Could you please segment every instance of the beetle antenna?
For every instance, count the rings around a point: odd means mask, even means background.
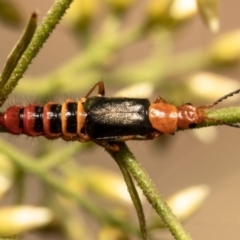
[[[206,107],[206,108],[210,108],[216,105],[226,99],[233,96],[234,95],[240,93],[240,89],[238,89],[230,93],[225,95],[218,99],[213,103],[207,106]]]

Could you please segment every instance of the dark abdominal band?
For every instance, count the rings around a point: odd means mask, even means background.
[[[49,116],[51,116],[50,119],[50,132],[53,133],[61,133],[61,123],[62,125],[61,117],[61,113],[62,105],[58,104],[52,104],[50,108],[50,112]]]
[[[67,124],[67,132],[70,133],[77,133],[77,103],[75,102],[70,102],[72,103],[68,103],[67,108],[66,118]]]
[[[69,133],[76,133],[77,131],[77,103],[75,102],[71,102],[67,104],[66,108],[65,116],[62,116],[62,112],[61,114],[62,109],[62,105],[58,104],[55,104],[51,106],[50,111],[50,129],[51,133],[61,133],[62,131],[62,122],[65,121],[66,121],[66,131]]]
[[[46,106],[35,106],[35,108],[32,112],[28,112],[28,114],[25,114],[25,109],[23,106],[19,111],[19,128],[24,129],[29,127],[24,125],[29,121],[33,119],[34,123],[32,129],[34,132],[38,133],[42,133],[44,128],[44,124],[49,124],[49,128],[50,132],[55,134],[62,133],[62,122],[66,120],[66,131],[69,133],[76,133],[77,131],[77,102],[71,102],[67,104],[66,109],[65,116],[62,116],[62,105],[60,104],[53,104],[49,106],[45,105]],[[45,115],[44,117],[44,108],[48,108],[49,109]],[[30,115],[28,116],[25,115]]]

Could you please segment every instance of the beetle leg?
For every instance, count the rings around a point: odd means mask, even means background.
[[[160,97],[157,97],[155,101],[153,102],[156,103],[167,103],[167,101]]]
[[[113,152],[117,152],[119,151],[119,147],[116,142],[110,142],[102,141],[94,140],[92,139],[93,142],[103,147],[104,148]]]
[[[155,132],[149,133],[146,137],[146,139],[151,140],[159,137],[163,135],[163,133],[157,131],[153,131]]]
[[[105,89],[103,81],[99,81],[101,82],[96,83],[92,88],[87,94],[85,97],[81,98],[79,102],[78,101],[77,118],[77,122],[78,122],[77,126],[77,130],[78,140],[81,142],[86,142],[91,140],[91,139],[86,133],[82,133],[82,131],[85,126],[85,122],[87,114],[84,109],[84,104],[87,99],[98,86],[98,95],[99,97],[103,97],[105,94]]]
[[[135,135],[125,136],[120,138],[119,141],[135,140],[151,140],[157,138],[162,135],[163,135],[162,133],[155,131],[151,133],[150,133],[145,136]]]
[[[124,142],[130,140],[148,140],[149,138],[145,136],[135,135],[128,135],[130,136],[125,136],[121,137],[115,141],[119,141]]]
[[[117,142],[115,143],[120,142],[124,142],[130,140],[151,140],[157,138],[162,135],[163,135],[162,133],[155,131],[153,132],[152,132],[144,136],[138,135],[132,135],[124,136],[117,138],[111,141]]]
[[[101,82],[96,83],[92,88],[87,94],[85,97],[85,99],[89,97],[96,88],[98,87],[98,96],[102,97],[103,96],[105,95],[105,89],[103,81],[99,81]]]

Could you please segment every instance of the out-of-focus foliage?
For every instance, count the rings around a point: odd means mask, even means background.
[[[23,206],[5,207],[4,209],[4,207],[0,209],[0,219],[1,223],[0,228],[0,236],[7,236],[20,234],[37,228],[42,227],[47,225],[53,221],[53,214],[51,210],[46,208],[40,207],[27,206],[21,205]]]
[[[212,44],[209,50],[212,60],[221,66],[231,65],[235,63],[238,63],[240,59],[240,31],[238,28],[237,30],[230,32],[227,33],[221,36],[215,41]]]
[[[217,32],[219,29],[218,9],[218,0],[210,0],[212,1],[206,0],[197,0],[199,10],[204,20],[209,28],[212,32]]]
[[[63,93],[66,95],[84,90],[92,84],[98,82],[102,77],[107,87],[116,86],[127,86],[123,93],[116,94],[123,95],[129,90],[138,96],[150,97],[155,89],[169,95],[170,100],[174,94],[174,99],[183,97],[214,101],[215,97],[223,95],[223,90],[231,85],[231,89],[239,88],[239,82],[210,72],[214,69],[228,69],[229,66],[238,65],[240,56],[240,38],[239,29],[218,37],[204,48],[173,55],[174,42],[177,33],[195,18],[201,16],[210,30],[216,32],[218,29],[218,1],[205,1],[204,0],[150,0],[143,3],[140,0],[75,0],[63,20],[64,27],[75,41],[79,43],[79,51],[73,59],[67,61],[65,64],[42,77],[24,76],[15,92],[23,96],[31,94],[45,100],[49,96]],[[1,139],[0,148],[9,153],[0,156],[0,197],[3,198],[14,185],[17,196],[13,203],[13,206],[6,209],[0,208],[0,223],[4,219],[4,227],[0,224],[0,235],[18,234],[48,225],[55,231],[63,230],[67,239],[78,239],[79,236],[85,236],[85,240],[95,236],[92,227],[85,223],[83,209],[96,218],[100,224],[98,235],[99,239],[128,239],[131,235],[140,236],[132,219],[131,207],[126,196],[126,188],[120,176],[115,173],[94,167],[85,167],[75,163],[74,155],[81,152],[91,154],[92,144],[71,143],[63,148],[60,142],[49,149],[49,144],[42,140],[35,157],[29,157],[25,153],[14,148]],[[178,193],[171,202],[181,221],[186,221],[193,212],[197,210],[207,195],[208,189],[202,186],[197,191]],[[30,171],[45,183],[46,188],[42,190],[45,193],[41,203],[48,206],[44,209],[31,206],[17,206],[24,201],[22,197],[29,190],[24,187],[24,179]],[[0,0],[0,16],[5,16],[8,22],[21,23],[18,7],[12,2]],[[148,42],[146,53],[140,57],[129,55],[130,61],[121,63],[119,56],[141,42]],[[148,232],[159,231],[163,226],[152,216],[147,222],[153,223]],[[138,6],[140,12],[132,23],[126,20]],[[35,219],[27,218],[26,223],[22,219],[16,221],[16,217],[35,216]],[[194,192],[194,197],[190,203],[182,195],[186,196]],[[181,202],[184,208],[177,208],[175,204]],[[6,164],[6,159],[17,164]],[[59,192],[65,193],[65,197],[59,197]],[[123,220],[117,223],[115,218]],[[15,224],[21,220],[21,224]]]
[[[169,29],[178,27],[182,23],[187,21],[197,14],[197,5],[195,0],[188,0],[190,1],[182,0],[164,0],[162,1],[152,0],[148,2],[147,11],[147,21],[148,25],[152,25],[169,28]]]
[[[199,210],[199,208],[208,196],[210,191],[208,186],[204,185],[199,185],[197,186],[192,186],[188,188],[181,190],[178,192],[167,198],[166,201],[173,212],[178,218],[180,221],[184,221],[188,219],[196,210]],[[152,219],[151,228],[162,227],[164,227],[164,224],[160,221],[159,217],[157,217]]]
[[[17,27],[21,26],[23,23],[23,17],[19,8],[19,6],[18,6],[9,0],[0,0],[0,21],[4,22],[7,24]]]

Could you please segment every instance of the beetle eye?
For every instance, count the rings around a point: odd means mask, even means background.
[[[190,123],[189,126],[190,129],[196,128],[197,124],[195,123]]]
[[[192,104],[190,103],[185,103],[185,105],[192,106]]]

